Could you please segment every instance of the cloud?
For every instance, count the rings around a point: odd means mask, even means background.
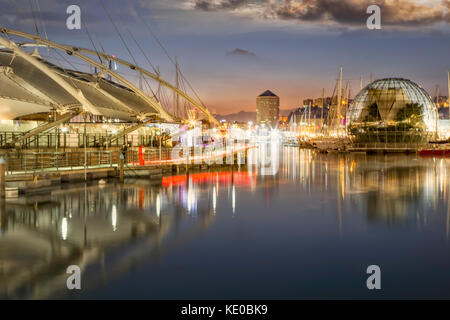
[[[426,1],[418,0],[213,0],[209,1],[203,0],[187,0],[193,10],[233,12],[237,14],[241,11],[249,12],[256,16],[268,19],[290,20],[326,24],[333,24],[354,26],[360,25],[364,28],[368,15],[366,11],[367,7],[374,4],[378,5],[381,9],[382,24],[392,26],[422,27],[450,21],[450,0],[430,0]]]
[[[247,0],[225,0],[219,1],[201,0],[197,0],[194,4],[195,8],[198,9],[207,11],[212,10],[233,10],[247,5],[251,2]]]
[[[243,49],[237,48],[232,51],[226,53],[227,56],[239,56],[252,57],[256,58],[257,57],[255,53]]]

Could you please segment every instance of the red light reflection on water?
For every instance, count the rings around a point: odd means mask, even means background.
[[[256,176],[252,176],[247,172],[236,172],[227,171],[223,172],[209,172],[195,173],[189,174],[189,178],[193,183],[202,184],[212,183],[227,184],[231,184],[233,180],[235,186],[250,186],[256,183]],[[180,185],[186,184],[186,175],[180,175],[178,176],[163,177],[162,184],[165,187]]]

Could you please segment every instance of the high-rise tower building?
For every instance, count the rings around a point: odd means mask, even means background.
[[[257,105],[256,110],[256,124],[265,124],[273,128],[277,125],[279,118],[279,111],[280,101],[279,97],[269,90],[268,90],[263,93],[257,97],[256,102]]]

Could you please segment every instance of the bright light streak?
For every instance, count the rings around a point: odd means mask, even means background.
[[[161,203],[160,195],[158,194],[156,198],[156,213],[157,217],[160,217]]]
[[[234,217],[235,212],[236,198],[236,194],[235,187],[233,184],[232,189],[232,211]]]
[[[68,229],[68,219],[65,217],[62,219],[61,228],[62,239],[65,240],[67,239]]]
[[[216,211],[216,203],[217,201],[216,196],[217,198],[216,192],[216,188],[217,187],[213,186],[213,200],[212,198],[213,206],[213,212],[215,215]]]
[[[113,231],[116,231],[117,229],[117,212],[116,205],[113,205],[112,210],[111,217],[112,219],[112,223]]]

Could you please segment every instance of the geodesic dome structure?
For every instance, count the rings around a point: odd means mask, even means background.
[[[387,78],[374,81],[358,93],[349,109],[348,116],[348,134],[353,143],[425,143],[436,135],[438,115],[436,108],[431,98],[423,88],[410,80],[399,78]]]

